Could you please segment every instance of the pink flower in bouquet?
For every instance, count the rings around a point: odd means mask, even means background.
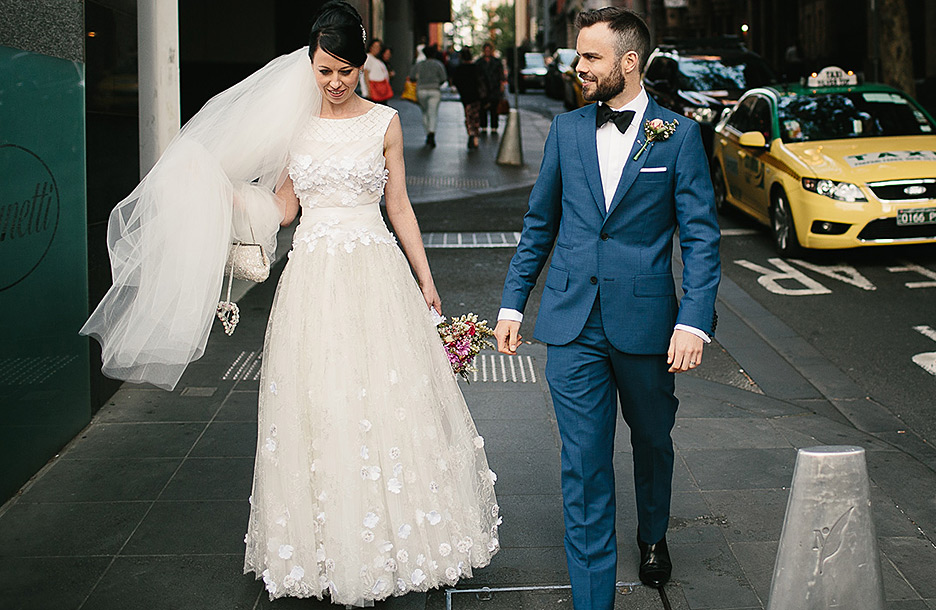
[[[447,321],[443,317],[438,321],[437,328],[453,372],[460,375],[468,382],[468,373],[477,370],[472,364],[477,354],[486,347],[493,348],[493,344],[486,338],[493,336],[493,330],[487,326],[487,321],[478,321],[477,315],[470,313]]]

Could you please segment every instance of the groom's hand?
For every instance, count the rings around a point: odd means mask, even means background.
[[[520,344],[522,337],[519,333],[520,326],[520,322],[503,319],[497,322],[494,333],[497,343],[498,351],[507,354],[514,355]]]
[[[695,368],[701,364],[704,343],[702,339],[692,333],[676,329],[673,333],[667,355],[667,362],[670,366],[668,371],[674,373],[681,373]]]

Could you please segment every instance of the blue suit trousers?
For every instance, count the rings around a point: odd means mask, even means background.
[[[566,551],[575,610],[611,610],[614,605],[617,553],[615,526],[615,489],[613,461],[617,403],[619,398],[623,416],[631,431],[639,538],[652,545],[664,537],[668,525],[674,456],[670,433],[674,425],[677,406],[674,375],[669,373],[665,355],[635,355],[618,351],[610,344],[603,329],[600,299],[596,298],[584,328],[576,339],[566,345],[548,345],[546,374],[554,404],[562,443],[561,459]]]

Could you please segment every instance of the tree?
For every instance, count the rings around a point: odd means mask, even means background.
[[[887,84],[903,90],[911,96],[915,96],[915,85],[913,71],[912,51],[908,12],[905,0],[879,0],[879,5],[877,9],[877,17],[879,21],[879,49],[882,80]]]
[[[490,39],[503,55],[512,55],[515,42],[515,8],[513,2],[500,5],[489,10],[488,15],[489,19],[488,23],[488,27]]]

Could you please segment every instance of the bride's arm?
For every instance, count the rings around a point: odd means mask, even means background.
[[[285,227],[291,224],[295,219],[299,210],[299,200],[294,191],[292,178],[287,176],[282,185],[277,189],[275,194],[277,204],[283,216],[283,218],[280,224]]]
[[[433,281],[417,220],[406,191],[402,130],[399,116],[395,115],[386,132],[384,153],[389,176],[385,189],[387,213],[395,233],[416,276],[428,306],[433,307],[441,314],[441,302]]]

